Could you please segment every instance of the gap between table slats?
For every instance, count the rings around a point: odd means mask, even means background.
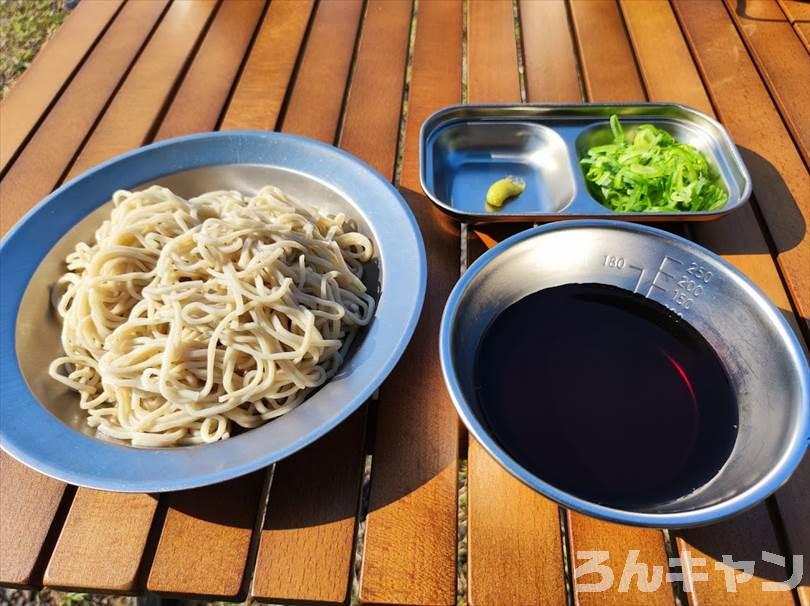
[[[469,602],[472,606],[534,604],[566,604],[565,575],[558,506],[526,486],[509,474],[470,436],[468,450],[468,577]],[[511,0],[471,0],[468,5],[468,103],[519,103],[521,99],[513,8]],[[520,4],[521,36],[525,49],[527,93],[544,99],[546,93],[559,101],[566,95],[565,86],[573,87],[574,95],[579,93],[573,53],[568,33],[564,1],[541,2],[524,2]],[[468,249],[468,264],[473,262],[483,249],[472,242]],[[565,29],[558,28],[554,18],[562,18]],[[565,73],[566,65],[574,70]]]
[[[359,598],[362,603],[385,604],[451,605],[455,603],[458,444],[459,426],[441,377],[435,342],[444,301],[458,277],[459,232],[456,225],[440,215],[420,192],[418,176],[418,131],[423,120],[437,108],[461,101],[461,66],[462,2],[455,0],[444,2],[420,2],[418,6],[400,188],[418,220],[428,254],[428,294],[414,337],[398,366],[380,390],[369,507],[366,525]]]
[[[50,553],[65,512],[73,496],[73,489],[58,481],[33,471],[4,452],[0,451],[0,550],[0,585],[18,587],[39,586],[46,557]]]
[[[4,172],[9,164],[36,129],[41,120],[56,101],[85,58],[115,19],[125,0],[110,0],[106,2],[89,2],[77,6],[40,50],[32,63],[14,84],[0,104],[0,110],[6,117],[0,130],[0,175]],[[8,115],[14,115],[14,120],[8,120]]]
[[[804,45],[809,54],[810,52],[810,5],[802,0],[777,0],[778,3]]]

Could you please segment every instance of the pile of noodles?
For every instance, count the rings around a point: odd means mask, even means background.
[[[358,328],[369,323],[375,304],[361,280],[364,263],[372,257],[372,244],[343,214],[332,216],[306,209],[274,187],[265,187],[252,199],[231,191],[216,191],[186,200],[159,186],[139,192],[116,191],[112,214],[97,231],[94,244],[79,243],[67,259],[68,270],[55,289],[65,355],[51,362],[50,376],[78,392],[89,423],[103,437],[116,438],[140,447],[212,442],[230,437],[233,425],[250,429],[289,411],[336,372]]]

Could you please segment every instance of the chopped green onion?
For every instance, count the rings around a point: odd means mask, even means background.
[[[718,173],[701,152],[693,146],[677,141],[667,132],[650,124],[640,125],[628,142],[617,116],[613,114],[610,118],[610,127],[613,137],[613,143],[591,147],[581,162],[587,182],[592,185],[604,205],[618,212],[659,212],[708,211],[720,208],[726,204],[729,196],[720,181]]]

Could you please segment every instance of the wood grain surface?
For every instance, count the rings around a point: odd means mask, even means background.
[[[104,2],[88,2],[76,7],[37,54],[34,60],[14,84],[0,104],[0,112],[6,117],[13,115],[14,119],[5,119],[0,130],[0,173],[4,170],[9,162],[34,130],[53,102],[57,100],[61,90],[70,80],[72,75],[121,8],[124,0],[111,0]]]
[[[692,59],[673,13],[659,1],[620,0],[620,6],[626,22],[626,28],[635,51],[637,65],[643,72],[643,80],[649,99],[673,100],[706,113],[712,113],[712,107],[703,85],[696,73]],[[659,60],[658,57],[666,57],[666,61]]]
[[[69,171],[68,178],[75,177],[103,161],[129,150],[137,148],[146,142],[158,120],[164,107],[172,97],[174,86],[183,73],[186,64],[193,56],[195,45],[204,33],[216,6],[216,0],[174,0],[157,29],[118,91]]]
[[[152,520],[158,504],[158,498],[151,496],[101,492],[82,488],[76,494],[44,575],[43,583],[48,586],[72,589],[90,589],[107,592],[135,592],[139,587],[139,571]]]
[[[37,473],[0,450],[0,586],[19,586],[38,585],[41,581],[42,570],[40,564],[41,554],[47,558],[46,543],[65,491],[65,484],[46,476]]]
[[[258,516],[264,512],[263,487],[267,474],[264,470],[229,481],[202,488],[172,493],[169,498],[165,520],[146,584],[147,589],[152,592],[238,601],[244,599],[246,571],[251,541]]]
[[[468,448],[468,581],[469,601],[472,606],[500,606],[530,604],[566,604],[559,510],[558,506],[516,480],[497,463],[471,436]],[[468,24],[468,99],[470,103],[507,102],[517,103],[521,101],[516,55],[514,17],[509,2],[485,2],[471,3]],[[521,30],[526,49],[527,65],[531,54],[528,49],[538,50],[541,39],[548,57],[554,56],[552,44],[561,44],[563,51],[573,48],[568,30],[547,37],[546,32],[557,31],[553,18],[566,20],[565,5],[554,3],[522,3],[521,8]],[[575,64],[573,74],[561,74],[566,62],[544,68],[545,75],[559,74],[562,88],[557,89],[558,81],[550,81],[538,75],[538,60],[531,59],[535,76],[531,89],[533,94],[543,95],[544,91],[557,90],[558,99],[566,94],[565,86],[571,75],[576,79]],[[472,263],[482,247],[469,246],[467,262]]]
[[[775,0],[746,0],[741,4],[731,0],[726,0],[726,5],[765,83],[772,94],[806,164],[810,165],[810,63],[810,57],[798,36],[794,35],[792,26]]]
[[[519,0],[519,10],[525,72],[525,82],[527,98],[539,103],[571,102],[571,99],[580,99],[580,86],[578,78],[576,53],[568,24],[567,6],[565,0],[547,0],[540,2],[532,0]]]
[[[788,576],[786,570],[763,561],[763,551],[785,557],[775,535],[765,506],[759,506],[726,522],[696,529],[674,532],[684,577],[685,590],[690,606],[789,606],[795,604],[792,591],[765,591],[764,583],[784,581]],[[729,556],[735,562],[755,562],[753,576],[746,582],[733,583],[733,579],[737,574],[728,564],[724,564],[723,556]]]
[[[674,596],[672,584],[665,581],[669,566],[663,532],[609,523],[569,511],[567,511],[569,547],[573,581],[577,606],[673,606]],[[599,563],[610,570],[613,577],[610,589],[606,591],[584,592],[583,584],[598,584],[603,579],[598,573],[581,573],[576,570],[593,557],[593,552],[601,552],[601,556],[607,559]],[[633,576],[632,572],[625,573],[626,563],[634,561],[646,567],[638,576]]]
[[[88,587],[102,591],[134,591],[140,580],[137,575],[156,508],[156,499],[148,494],[120,494],[79,489],[45,574],[45,583],[63,587]],[[216,4],[208,0],[197,2],[182,0],[172,4],[134,65],[70,171],[72,176],[116,154],[138,146],[145,142],[187,60],[213,12]],[[88,554],[100,554],[104,561],[114,563],[109,567],[100,567]],[[120,524],[120,511],[136,512]],[[93,532],[93,522],[98,523],[104,532]],[[132,3],[137,6],[151,3]]]
[[[368,4],[358,48],[353,78],[344,116],[343,127],[339,142],[340,147],[358,156],[393,182],[394,177],[409,40],[413,4],[412,0],[371,0]]]
[[[470,0],[468,4],[468,27],[467,31],[468,45],[468,99],[472,102],[501,103],[520,102],[520,88],[513,8],[512,2],[508,0]],[[477,73],[483,77],[474,77]],[[469,66],[475,66],[475,71]]]
[[[677,0],[673,4],[717,114],[743,152],[743,156],[753,180],[755,198],[776,248],[778,263],[794,302],[807,328],[810,321],[810,237],[807,226],[810,221],[810,176],[771,98],[738,34],[724,5],[719,3],[699,3]]]
[[[644,98],[644,91],[640,84],[632,52],[627,44],[622,17],[616,0],[570,0],[571,15],[576,36],[582,74],[586,92],[589,99],[598,99],[603,102],[637,100]]]
[[[181,135],[213,130],[216,126],[232,88],[242,62],[265,7],[264,0],[224,0],[191,65],[175,95],[155,137],[159,140]]]
[[[415,335],[400,363],[380,390],[371,486],[360,588],[360,600],[371,604],[446,605],[455,604],[458,444],[459,424],[443,383],[435,342],[444,302],[459,273],[459,237],[457,227],[442,218],[420,191],[418,176],[418,133],[422,122],[430,113],[446,105],[461,102],[461,67],[462,3],[457,0],[421,3],[418,12],[404,147],[401,189],[418,220],[428,252],[428,294]]]
[[[787,17],[809,54],[810,52],[810,4],[802,0],[776,0]]]
[[[38,128],[37,133],[21,152],[0,183],[0,223],[4,232],[35,204],[48,194],[60,183],[65,172],[106,106],[107,101],[126,74],[167,5],[168,0],[158,0],[154,2],[136,2],[128,3],[84,63],[82,67]],[[10,111],[3,109],[4,115],[12,115]]]
[[[303,53],[282,125],[284,131],[306,136],[330,143],[334,142],[340,121],[342,108],[363,8],[363,0],[322,0],[317,7],[306,46]]]
[[[272,130],[276,128],[279,116],[314,7],[314,0],[274,0],[268,8],[228,108],[221,125],[222,130],[247,129]]]
[[[340,604],[345,602],[349,594],[357,510],[360,491],[364,435],[366,420],[365,410],[361,410],[313,445],[297,453],[276,467],[254,572],[251,593],[253,598],[273,602],[299,602],[325,604]]]
[[[565,575],[560,527],[559,507],[510,475],[485,451],[475,439],[470,438],[468,453],[468,578],[469,603],[473,606],[501,606],[531,604],[566,605]]]

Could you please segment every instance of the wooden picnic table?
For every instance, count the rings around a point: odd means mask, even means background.
[[[451,605],[459,589],[473,605],[601,604],[810,605],[810,572],[794,591],[764,591],[763,582],[788,579],[792,555],[810,556],[810,458],[772,498],[742,515],[711,527],[669,532],[608,524],[558,507],[513,479],[462,429],[445,390],[438,361],[437,332],[444,301],[463,268],[486,247],[525,226],[470,229],[444,218],[421,192],[418,177],[418,131],[428,114],[448,104],[499,102],[667,101],[687,104],[721,119],[741,148],[755,185],[751,204],[717,222],[669,227],[722,255],[766,291],[805,343],[810,342],[810,88],[810,4],[795,0],[255,0],[82,0],[1,105],[0,154],[2,231],[58,185],[114,155],[162,138],[215,129],[278,129],[334,143],[369,163],[399,187],[418,219],[427,247],[429,272],[426,303],[413,342],[377,397],[322,440],[271,468],[218,485],[162,495],[109,493],[71,486],[39,474],[0,453],[0,586],[63,588],[78,591],[290,603],[341,604],[351,599],[353,571],[359,570],[358,600],[372,604]],[[640,562],[684,577],[644,593],[636,581],[620,592],[625,559],[634,552]],[[756,561],[754,577],[729,593],[723,556]],[[575,569],[587,561],[589,550],[610,553],[601,566],[616,577],[607,591],[585,591],[603,575]],[[787,566],[763,562],[763,550],[786,558]]]

